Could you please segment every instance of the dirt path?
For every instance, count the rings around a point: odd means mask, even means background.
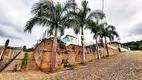
[[[12,73],[1,73],[0,76],[0,80],[142,80],[142,52],[134,51],[132,51],[128,53],[110,57],[111,58],[103,59],[99,60],[90,64],[73,69],[75,70],[70,70],[58,72],[51,74],[47,74],[40,72],[26,72],[20,73],[22,72]],[[13,78],[10,78],[11,77]]]

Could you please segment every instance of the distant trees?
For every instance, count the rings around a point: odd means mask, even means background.
[[[27,52],[32,52],[34,50],[33,46],[32,48],[28,48],[24,51]]]
[[[141,41],[137,41],[133,42],[135,41],[124,43],[122,43],[122,45],[127,46],[132,50],[142,50],[142,39]]]
[[[23,47],[23,51],[26,51],[27,48],[25,44]]]

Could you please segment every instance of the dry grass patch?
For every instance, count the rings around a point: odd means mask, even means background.
[[[138,52],[137,52],[135,57],[136,61],[141,61],[142,59],[142,52],[140,51]]]

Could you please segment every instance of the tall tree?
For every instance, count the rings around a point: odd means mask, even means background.
[[[97,59],[100,59],[99,51],[98,48],[99,48],[98,43],[98,37],[100,37],[100,35],[104,27],[103,25],[106,23],[101,23],[100,25],[98,21],[95,22],[93,21],[91,22],[89,22],[89,24],[87,28],[92,31],[90,32],[93,33],[93,38],[96,39],[96,45],[97,55]]]
[[[109,57],[109,53],[108,48],[106,37],[107,37],[111,40],[114,40],[114,37],[119,37],[119,35],[116,30],[115,26],[109,25],[104,24],[103,27],[103,29],[101,33],[100,34],[101,38],[103,38],[104,36],[105,41],[105,45],[107,53],[108,58]]]
[[[81,31],[81,38],[82,52],[82,62],[84,65],[86,61],[85,57],[84,42],[84,28],[88,26],[88,23],[94,19],[94,18],[98,18],[98,17],[102,19],[106,16],[105,15],[102,11],[98,10],[96,10],[92,12],[91,11],[91,10],[88,6],[88,1],[85,0],[83,1],[82,2],[81,8],[75,8],[77,9],[73,12],[69,14],[72,14],[72,17],[68,20],[69,24],[70,22],[72,26],[75,26],[73,27],[75,34],[79,34]]]
[[[54,35],[54,36],[52,51],[50,66],[50,70],[52,73],[55,69],[56,57],[57,41],[57,36],[58,32],[60,32],[62,36],[64,34],[64,30],[66,26],[67,25],[65,25],[69,17],[68,13],[71,9],[72,11],[76,5],[75,1],[73,0],[69,0],[64,4],[60,4],[62,3],[56,2],[56,3],[51,0],[40,0],[39,2],[34,4],[32,9],[31,12],[33,15],[33,16],[27,23],[25,27],[24,31],[27,31],[31,33],[31,31],[35,25],[42,26],[42,27],[46,27],[48,28],[48,32],[50,35]],[[54,34],[53,33],[54,31]]]
[[[116,30],[115,26],[111,25],[108,25],[107,28],[107,33],[108,31],[107,36],[111,42],[112,41],[113,41],[115,37],[118,38],[119,38],[119,35],[117,31]]]

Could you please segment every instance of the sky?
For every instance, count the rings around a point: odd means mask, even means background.
[[[24,32],[24,27],[26,23],[32,16],[30,12],[33,4],[38,2],[38,0],[0,0],[0,45],[4,45],[5,41],[5,40],[9,39],[10,41],[10,45],[13,46],[21,46],[25,45],[29,47],[31,47],[35,45],[37,41],[42,35],[46,28],[42,27],[35,26],[33,29],[31,34],[27,33]],[[118,31],[122,43],[127,42],[133,41],[142,40],[142,0],[105,0],[104,5],[104,11],[106,15],[106,19],[108,23],[115,26],[117,31]],[[88,0],[89,2],[89,7],[90,7],[92,11],[97,9],[101,9],[102,7],[102,0]],[[85,30],[85,43],[88,44],[94,43],[95,41],[96,40],[92,39],[92,35],[89,30]],[[65,30],[65,34],[69,34],[78,37],[80,40],[80,35],[75,35],[71,29],[67,29],[69,30]],[[83,0],[76,0],[77,4],[80,5],[82,1]],[[67,0],[54,0],[55,2],[58,1],[63,2]]]

